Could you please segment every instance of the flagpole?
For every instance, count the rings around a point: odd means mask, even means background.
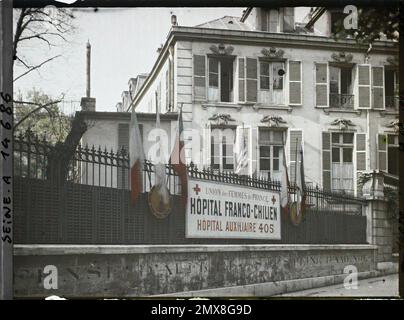
[[[295,175],[294,179],[295,177],[294,182],[295,186],[296,186],[297,178],[297,151],[298,147],[297,146],[298,142],[298,138],[296,138],[296,145],[295,152],[296,150],[295,155]]]

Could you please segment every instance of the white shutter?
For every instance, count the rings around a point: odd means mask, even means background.
[[[377,137],[377,158],[378,170],[383,171],[387,171],[387,135],[385,134],[378,134]]]
[[[202,161],[203,167],[209,167],[211,163],[211,127],[210,123],[206,123],[204,130],[204,141],[202,145],[200,146],[203,148],[201,154],[202,152],[203,158],[203,163]]]
[[[257,102],[258,88],[258,59],[254,58],[251,58],[247,57],[246,60],[246,91],[245,95],[246,97],[246,101],[251,102]]]
[[[316,63],[315,66],[315,84],[316,106],[319,107],[328,107],[329,105],[329,92],[328,69],[328,64],[326,63]]]
[[[375,109],[385,109],[384,84],[384,69],[383,65],[378,67],[372,67],[372,108]]]
[[[324,131],[323,133],[322,131],[322,185],[324,190],[331,190],[331,133],[329,132]]]
[[[238,101],[241,102],[245,102],[246,100],[245,94],[246,86],[246,80],[245,71],[246,73],[245,66],[245,57],[241,57],[237,59],[238,63]]]
[[[355,108],[360,109],[371,109],[371,76],[370,65],[366,64],[361,64],[357,65],[356,72],[356,85],[357,89],[356,90],[357,94],[354,98]]]
[[[359,190],[358,183],[358,178],[360,173],[365,171],[369,168],[367,168],[367,164],[366,143],[367,137],[366,133],[356,133],[355,135],[355,139],[356,161],[356,185],[357,187],[356,194],[360,194],[362,190]]]
[[[193,73],[194,95],[194,99],[206,100],[206,57],[203,55],[194,55],[193,58]]]
[[[289,73],[288,71],[289,77],[289,104],[292,105],[301,105],[302,103],[302,65],[301,61],[289,61]]]
[[[289,175],[289,180],[292,185],[296,182],[295,173],[296,175],[296,161],[297,157],[302,147],[303,149],[303,130],[301,129],[288,129],[288,145],[289,153],[288,151],[289,161],[288,169]],[[303,151],[304,153],[304,148]]]

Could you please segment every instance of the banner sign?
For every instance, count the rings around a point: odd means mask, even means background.
[[[188,179],[188,200],[186,212],[186,238],[228,238],[251,239],[262,239],[281,240],[280,223],[280,197],[279,192],[223,183],[219,182]]]

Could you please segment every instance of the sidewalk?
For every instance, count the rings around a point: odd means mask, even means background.
[[[317,288],[295,292],[287,293],[276,296],[279,297],[354,297],[398,297],[398,273],[381,277],[359,280],[357,289],[346,289],[343,284]]]

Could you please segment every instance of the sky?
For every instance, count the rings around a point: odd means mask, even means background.
[[[142,73],[149,73],[157,57],[157,48],[164,43],[171,26],[171,14],[176,14],[179,26],[194,26],[227,15],[240,17],[244,8],[124,8],[104,9],[100,8],[96,13],[91,9],[76,10],[74,19],[75,31],[69,37],[69,42],[58,42],[58,46],[49,48],[44,42],[34,40],[23,42],[17,53],[24,56],[31,64],[38,63],[58,54],[63,55],[51,61],[35,71],[14,82],[14,91],[24,93],[34,88],[42,91],[52,97],[57,98],[64,94],[66,102],[62,109],[69,114],[78,102],[72,104],[68,101],[78,101],[86,94],[86,44],[89,39],[91,46],[91,96],[96,98],[96,111],[116,111],[115,104],[121,100],[121,92],[128,89],[128,79]],[[14,70],[14,78],[27,70],[17,64]]]

